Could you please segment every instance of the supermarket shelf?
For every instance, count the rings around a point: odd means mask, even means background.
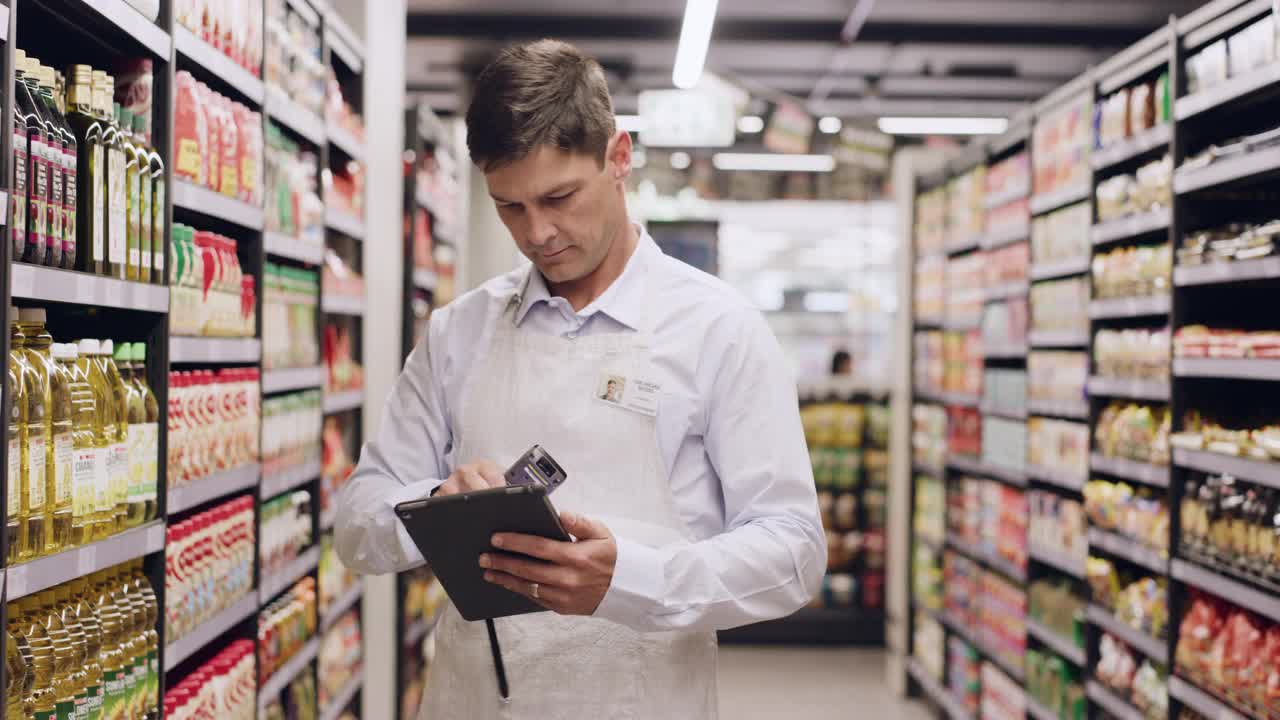
[[[326,707],[322,708],[318,716],[319,720],[337,720],[351,704],[361,689],[363,680],[362,672],[350,680],[347,684]]]
[[[1173,184],[1175,193],[1181,195],[1242,181],[1254,179],[1280,169],[1280,146],[1273,146],[1262,150],[1245,152],[1206,166],[1191,169],[1181,168],[1175,171]]]
[[[228,338],[171,336],[169,343],[169,360],[171,364],[212,364],[257,363],[261,357],[261,342],[256,338]]]
[[[352,159],[358,162],[364,162],[364,144],[345,128],[329,122],[326,131],[330,145],[337,148]]]
[[[1027,403],[1029,412],[1032,415],[1084,420],[1089,417],[1089,407],[1087,401],[1078,401],[1070,402],[1066,401],[1040,400],[1028,399]]]
[[[318,546],[312,546],[288,564],[282,571],[270,573],[263,572],[260,581],[261,590],[259,594],[260,605],[264,607],[271,603],[275,598],[317,567],[320,550]]]
[[[157,520],[100,541],[9,567],[5,570],[5,599],[11,601],[130,560],[163,550],[165,538],[165,523]]]
[[[320,621],[321,633],[326,632],[349,610],[360,602],[363,592],[363,580],[357,580],[355,584],[336,599],[331,606],[324,611]]]
[[[1087,183],[1076,187],[1070,187],[1055,191],[1033,195],[1030,200],[1030,210],[1033,215],[1043,214],[1067,205],[1090,198],[1091,188]]]
[[[1057,550],[1039,547],[1034,544],[1028,544],[1028,554],[1030,558],[1077,578],[1085,579],[1085,563],[1083,559],[1077,560]]]
[[[1088,680],[1086,688],[1086,694],[1091,701],[1100,706],[1110,715],[1120,720],[1146,720],[1142,712],[1099,682],[1092,680]]]
[[[1092,151],[1091,163],[1094,170],[1102,170],[1168,145],[1172,134],[1171,127],[1168,123],[1163,123],[1104,149]]]
[[[406,630],[403,640],[404,647],[411,647],[416,645],[428,635],[429,635],[438,622],[440,610],[436,615],[430,618],[419,618],[412,623]]]
[[[357,298],[335,295],[322,295],[321,302],[322,313],[333,315],[341,315],[357,317],[362,317],[365,309],[365,303],[363,298]]]
[[[1090,232],[1091,243],[1095,245],[1103,245],[1119,241],[1128,240],[1167,229],[1170,225],[1172,211],[1166,207],[1157,210],[1092,225]]]
[[[1173,374],[1177,377],[1200,377],[1246,379],[1274,381],[1280,380],[1280,360],[1258,359],[1206,358],[1173,358]]]
[[[1058,655],[1080,667],[1085,667],[1087,659],[1085,650],[1062,636],[1037,620],[1029,617],[1026,620],[1026,627],[1029,634],[1054,651]]]
[[[1228,80],[1206,90],[1177,99],[1174,106],[1174,116],[1180,122],[1207,111],[1214,109],[1280,82],[1280,65],[1273,63],[1266,66]]]
[[[1022,584],[1027,583],[1027,571],[1003,558],[985,552],[980,548],[965,543],[952,535],[947,536],[947,546],[983,565],[1004,575],[1010,579]]]
[[[319,264],[323,262],[325,251],[323,244],[316,245],[278,232],[268,231],[264,233],[265,251],[269,254],[275,256],[312,264]]]
[[[977,645],[975,638],[975,633],[970,630],[965,624],[945,611],[934,613],[936,619],[950,631],[972,645]]]
[[[182,208],[211,217],[235,224],[250,230],[262,230],[264,223],[264,212],[261,208],[212,190],[175,178],[172,184],[172,200],[175,208]]]
[[[1212,452],[1174,448],[1173,458],[1175,465],[1212,474],[1229,474],[1239,479],[1273,488],[1280,488],[1280,462],[1264,461]]]
[[[1028,474],[1031,479],[1041,482],[1077,492],[1083,489],[1085,482],[1084,477],[1074,475],[1059,468],[1031,465],[1028,468]]]
[[[1025,707],[1027,715],[1036,720],[1059,720],[1059,715],[1041,704],[1032,696],[1028,693],[1024,693]]]
[[[1044,280],[1086,273],[1090,271],[1091,257],[1086,256],[1075,258],[1032,264],[1029,274],[1032,281]]]
[[[317,114],[310,111],[289,97],[282,89],[268,85],[265,92],[265,110],[270,119],[274,120],[316,146],[324,145],[326,141],[326,128],[324,120]]]
[[[166,513],[170,516],[186,511],[212,500],[255,488],[259,482],[261,474],[261,467],[257,462],[232,469],[221,471],[168,490],[166,501],[167,505]]]
[[[1273,256],[1249,260],[1226,262],[1214,262],[1197,265],[1183,265],[1175,266],[1173,273],[1174,286],[1189,286],[1223,284],[1280,278],[1280,257]]]
[[[983,249],[993,249],[1013,244],[1027,240],[1030,236],[1030,225],[1015,226],[994,231],[979,237],[979,246]]]
[[[976,394],[963,393],[957,392],[945,392],[941,394],[941,401],[945,404],[960,407],[978,408],[980,402],[980,396]]]
[[[976,636],[976,645],[984,656],[1020,684],[1024,682],[1025,676],[1025,670],[1021,664],[1015,664],[999,653],[985,641],[986,633],[979,632]]]
[[[320,15],[308,0],[288,0],[287,4],[293,11],[299,15],[313,28],[319,28],[320,24]]]
[[[279,470],[264,473],[259,490],[259,497],[264,500],[269,499],[306,483],[320,475],[321,469],[320,459],[318,457],[309,461]]]
[[[1136,318],[1169,314],[1171,307],[1171,298],[1168,294],[1145,297],[1104,299],[1091,301],[1089,305],[1089,316],[1093,319],[1117,319]]]
[[[952,694],[936,679],[932,677],[916,659],[912,658],[908,660],[908,671],[920,686],[926,695],[936,704],[941,707],[950,720],[973,720],[973,715],[966,710],[961,702]]]
[[[912,535],[914,541],[931,549],[936,553],[940,554],[945,548],[945,540],[940,540],[917,532]]]
[[[123,0],[93,0],[82,5],[93,10],[143,46],[152,54],[166,61],[169,59],[172,43],[170,35]],[[7,35],[8,19],[8,7],[3,12],[4,31]]]
[[[984,198],[984,209],[990,210],[1027,198],[1030,193],[1030,183],[997,193],[986,195]]]
[[[335,11],[331,10],[325,14],[325,43],[355,74],[362,74],[364,51],[360,41],[342,18]]]
[[[947,255],[956,255],[978,249],[980,245],[981,238],[980,234],[947,242],[944,246],[944,250]]]
[[[1100,472],[1117,477],[1157,487],[1168,487],[1169,481],[1169,467],[1130,460],[1125,458],[1108,457],[1095,452],[1091,454],[1090,463],[1091,469],[1096,472]]]
[[[1023,297],[1027,295],[1029,291],[1029,284],[1026,280],[1019,282],[1013,282],[996,285],[986,288],[984,295],[987,302]]]
[[[353,390],[335,393],[326,393],[323,400],[324,414],[335,414],[360,409],[364,402],[364,393],[362,389]]]
[[[262,393],[268,394],[307,389],[318,388],[323,384],[326,373],[324,366],[283,369],[265,370],[262,375]]]
[[[1088,379],[1088,393],[1092,396],[1098,396],[1167,402],[1171,396],[1171,384],[1167,381],[1147,381],[1093,376]]]
[[[981,323],[981,317],[975,317],[973,318],[947,318],[943,320],[942,324],[943,330],[965,332],[979,330]]]
[[[200,650],[214,641],[221,640],[226,633],[246,619],[255,615],[259,608],[259,601],[256,591],[251,590],[248,594],[241,598],[194,629],[183,637],[166,644],[164,651],[164,671],[168,672]]]
[[[230,86],[256,106],[262,105],[265,94],[265,86],[261,80],[235,62],[229,57],[180,25],[175,25],[174,43],[179,54],[201,67],[210,75],[217,77]]]
[[[1013,421],[1024,421],[1028,418],[1028,414],[1025,408],[1018,410],[982,405],[978,410],[984,415],[1001,418]]]
[[[299,674],[303,672],[316,657],[320,646],[320,638],[313,638],[304,645],[296,654],[277,669],[275,673],[262,684],[258,691],[258,697],[259,713],[265,712],[265,708],[278,697]]]
[[[329,229],[343,234],[357,240],[365,240],[365,225],[363,219],[343,211],[327,208],[325,212],[325,224]]]
[[[1213,695],[1176,675],[1171,675],[1168,680],[1168,692],[1171,697],[1177,699],[1185,706],[1195,711],[1202,716],[1214,720],[1246,720],[1249,716],[1236,711],[1230,706]]]
[[[1029,346],[1033,348],[1074,348],[1087,347],[1089,343],[1089,334],[1087,330],[1075,331],[1041,331],[1031,330],[1028,335]]]
[[[1169,562],[1161,553],[1135,540],[1113,532],[1091,527],[1088,531],[1088,540],[1091,552],[1097,548],[1110,555],[1122,558],[1162,575],[1168,574]]]
[[[415,269],[413,272],[413,282],[415,287],[424,291],[433,292],[437,289],[439,280],[437,273],[433,271],[425,269]]]
[[[165,314],[169,307],[169,289],[164,286],[125,281],[79,272],[43,267],[14,261],[11,266],[11,293],[13,298],[97,306]]]
[[[937,467],[922,463],[915,462],[912,466],[913,472],[932,476],[940,478],[945,474],[945,467]]]
[[[1170,564],[1171,576],[1175,579],[1228,600],[1234,604],[1261,614],[1280,623],[1280,596],[1255,588],[1246,583],[1197,564],[1175,557]]]
[[[1162,663],[1167,663],[1168,650],[1166,640],[1153,637],[1138,629],[1134,628],[1118,619],[1107,609],[1090,603],[1087,610],[1087,616],[1090,622],[1107,632],[1115,636],[1145,655]]]
[[[1028,351],[1028,345],[990,345],[984,344],[983,349],[985,358],[990,359],[1017,359],[1025,357]]]
[[[1028,482],[1026,472],[1020,469],[1006,467],[984,461],[980,458],[971,457],[960,454],[949,454],[947,460],[948,466],[959,471],[995,478],[1009,484],[1020,487],[1026,487]]]

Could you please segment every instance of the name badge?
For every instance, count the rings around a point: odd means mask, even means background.
[[[656,416],[658,407],[658,399],[661,388],[659,384],[634,376],[627,376],[606,371],[601,375],[595,393],[595,399],[599,402],[652,417]]]

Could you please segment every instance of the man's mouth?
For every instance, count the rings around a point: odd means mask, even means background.
[[[567,246],[563,248],[552,253],[543,253],[541,257],[545,260],[553,259],[565,253],[571,246]]]

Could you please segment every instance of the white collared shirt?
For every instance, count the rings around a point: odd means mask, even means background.
[[[565,299],[551,295],[540,273],[534,271],[515,318],[523,330],[567,337],[634,331],[645,313],[652,332],[653,373],[664,394],[657,419],[658,447],[679,513],[693,537],[693,542],[655,549],[619,536],[615,577],[596,614],[642,631],[722,629],[785,615],[803,606],[819,590],[826,565],[826,541],[818,513],[813,475],[799,417],[796,381],[774,336],[759,312],[723,282],[665,255],[643,231],[638,246],[618,279],[596,300],[577,313]],[[478,350],[486,347],[526,269],[496,278],[432,314],[427,338],[411,354],[387,404],[377,437],[366,443],[356,470],[340,494],[335,547],[346,566],[366,574],[404,571],[424,562],[393,511],[394,504],[428,495],[456,468],[455,416]]]

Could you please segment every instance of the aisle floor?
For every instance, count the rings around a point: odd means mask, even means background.
[[[928,720],[931,716],[924,705],[916,701],[900,701],[892,695],[885,681],[885,659],[883,651],[870,649],[766,647],[724,645],[720,647],[719,668],[720,716],[723,720],[854,720],[862,718],[880,720]]]

